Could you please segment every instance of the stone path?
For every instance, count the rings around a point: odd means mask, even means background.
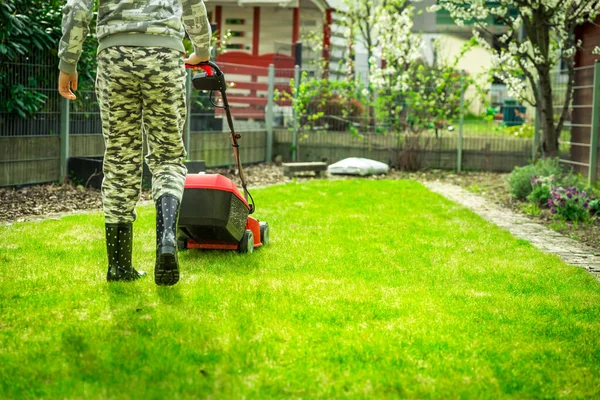
[[[540,224],[533,222],[527,218],[511,211],[500,207],[458,186],[440,182],[424,182],[427,188],[473,211],[485,219],[507,230],[516,237],[530,242],[539,249],[545,252],[557,255],[568,264],[585,269],[600,280],[600,254],[593,249],[560,234]]]

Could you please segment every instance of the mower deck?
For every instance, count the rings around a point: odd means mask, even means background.
[[[183,249],[208,249],[237,250],[243,253],[250,252],[268,242],[268,224],[260,222],[249,215],[250,207],[237,188],[231,180],[219,174],[187,175],[181,205],[179,221],[178,248]]]

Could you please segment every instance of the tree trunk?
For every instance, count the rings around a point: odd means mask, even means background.
[[[552,88],[549,68],[538,68],[539,78],[539,89],[541,105],[538,109],[541,109],[540,118],[541,126],[543,130],[542,141],[542,154],[544,158],[558,157],[559,153],[558,145],[559,135],[554,118],[554,104],[552,96]]]

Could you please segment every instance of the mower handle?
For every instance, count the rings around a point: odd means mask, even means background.
[[[220,76],[223,74],[217,64],[211,61],[204,61],[197,64],[185,64],[186,69],[193,69],[191,70],[198,69],[204,69],[200,67],[207,66],[208,66],[212,68],[215,72],[216,76]]]
[[[228,124],[230,129],[232,145],[238,168],[240,178],[246,201],[248,202],[248,196],[252,201],[250,208],[250,215],[255,211],[254,201],[248,190],[239,154],[239,147],[238,140],[242,136],[235,132],[229,104],[227,100],[225,78],[223,73],[216,63],[209,61],[205,61],[194,65],[189,64],[185,64],[185,68],[195,70],[204,70],[207,76],[201,77],[197,80],[199,86],[193,85],[198,89],[211,91],[211,102],[215,107],[224,108]],[[212,102],[212,91],[218,90],[221,94],[224,106],[218,106]],[[207,65],[212,71],[206,70]],[[205,86],[202,85],[201,81],[204,81]]]

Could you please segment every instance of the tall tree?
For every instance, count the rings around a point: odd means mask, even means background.
[[[430,8],[431,12],[443,9],[448,11],[458,25],[473,24],[474,34],[480,38],[484,35],[493,39],[491,44],[488,40],[480,40],[481,45],[486,45],[495,54],[497,62],[497,76],[507,84],[510,91],[520,100],[536,107],[543,131],[542,138],[542,155],[546,157],[558,157],[559,147],[559,138],[565,122],[573,95],[574,77],[574,55],[579,45],[575,40],[575,27],[583,22],[593,20],[600,11],[600,2],[596,0],[503,0],[491,2],[482,0],[439,0],[438,4]],[[568,81],[564,102],[558,109],[553,97],[552,78],[552,70],[559,66],[561,59],[566,66]],[[496,38],[490,30],[490,23],[501,23],[507,28],[507,32]]]

